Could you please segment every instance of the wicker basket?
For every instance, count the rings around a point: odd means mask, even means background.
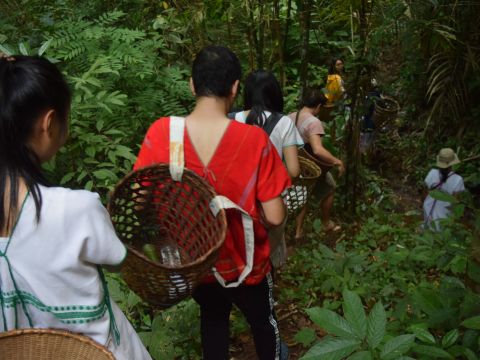
[[[64,331],[49,329],[21,329],[0,333],[0,359],[11,360],[90,360],[115,360],[113,354],[108,350],[87,336]]]
[[[168,164],[161,164],[147,167],[130,173],[118,184],[111,195],[108,206],[117,234],[128,248],[128,255],[122,268],[123,277],[130,288],[155,308],[165,308],[173,305],[188,297],[199,282],[212,268],[225,237],[227,228],[226,215],[223,208],[215,217],[210,208],[210,202],[216,195],[212,187],[192,171],[185,169],[181,181],[174,181],[171,177]],[[158,258],[154,259],[147,257],[143,250],[146,244],[153,249]]]
[[[301,171],[300,175],[293,183],[284,196],[289,214],[295,214],[301,210],[306,204],[312,192],[312,190],[321,174],[321,169],[312,161],[302,156],[298,156]]]
[[[377,129],[381,129],[387,125],[391,121],[396,117],[400,109],[399,103],[393,98],[388,96],[383,96],[385,97],[380,98],[375,101],[375,107],[374,116],[375,126]]]

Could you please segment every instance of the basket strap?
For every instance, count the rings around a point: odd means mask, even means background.
[[[225,196],[217,195],[212,200],[210,203],[210,208],[215,217],[221,209],[236,209],[240,211],[242,216],[242,221],[244,232],[246,255],[246,265],[236,282],[231,282],[227,284],[225,280],[218,272],[214,266],[213,269],[213,273],[218,282],[225,288],[231,288],[238,287],[252,271],[254,255],[254,240],[253,221],[249,214],[244,210]]]
[[[184,137],[185,119],[181,117],[170,116],[170,143],[169,147],[170,153],[169,166],[171,177],[176,181],[181,181],[185,164],[184,159]]]

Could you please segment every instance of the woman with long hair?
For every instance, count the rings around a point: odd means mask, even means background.
[[[126,249],[116,235],[107,211],[101,203],[98,195],[84,190],[75,190],[52,186],[42,173],[41,164],[52,158],[64,144],[67,138],[71,96],[70,90],[60,71],[45,58],[25,56],[0,57],[0,308],[0,331],[24,328],[56,328],[84,334],[110,349],[117,360],[147,360],[151,358],[131,325],[116,304],[110,299],[101,266],[111,266],[111,270],[120,266],[126,255]]]

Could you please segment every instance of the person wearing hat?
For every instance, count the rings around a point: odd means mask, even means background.
[[[452,171],[452,166],[461,162],[455,152],[450,148],[444,148],[439,151],[436,160],[436,168],[431,169],[424,181],[429,191],[434,190],[438,190],[453,195],[465,191],[463,178],[459,175]],[[424,226],[439,231],[441,230],[439,220],[447,218],[450,213],[450,203],[445,201],[437,200],[427,194],[423,204],[424,216]]]

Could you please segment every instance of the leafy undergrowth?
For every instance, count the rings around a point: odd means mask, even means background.
[[[464,224],[460,220],[466,209],[474,214],[473,219],[480,219],[469,199],[452,200],[454,217],[444,225],[444,232],[436,233],[422,230],[418,203],[412,201],[410,210],[403,197],[392,191],[384,191],[386,198],[372,206],[361,223],[343,223],[341,232],[324,234],[314,208],[309,215],[306,238],[300,245],[286,237],[290,255],[286,266],[277,273],[275,292],[277,301],[276,310],[282,338],[290,347],[290,359],[456,359],[478,359],[480,335],[480,265],[471,257],[476,224]],[[193,300],[186,301],[173,308],[155,314],[121,283],[118,277],[109,276],[112,295],[132,321],[155,359],[201,359],[199,319],[199,309]],[[231,316],[231,356],[237,360],[256,359],[253,343],[248,326],[240,313],[236,309]],[[402,201],[401,211],[396,205],[395,201]]]

